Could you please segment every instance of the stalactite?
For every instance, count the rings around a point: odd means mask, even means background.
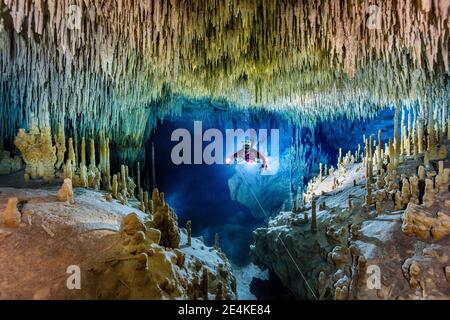
[[[86,150],[85,137],[82,137],[81,148],[81,165],[86,165]]]
[[[155,159],[155,150],[154,143],[152,143],[152,163],[152,188],[155,188],[156,186],[156,180]]]
[[[344,115],[352,119],[371,116],[384,106],[420,103],[427,99],[434,102],[432,109],[448,106],[449,81],[448,42],[449,1],[383,1],[381,25],[376,23],[380,17],[367,16],[369,6],[374,5],[372,0],[352,1],[348,0],[284,1],[263,0],[245,1],[211,0],[161,2],[156,1],[147,6],[138,1],[109,1],[105,7],[102,1],[67,1],[41,0],[30,5],[24,0],[2,1],[3,16],[12,22],[2,24],[4,31],[0,35],[0,121],[0,137],[11,142],[22,122],[27,123],[33,112],[40,118],[47,112],[51,114],[52,128],[64,123],[77,130],[69,133],[75,141],[83,136],[96,136],[102,131],[114,141],[125,145],[130,142],[138,149],[142,146],[148,118],[161,118],[174,111],[174,105],[163,101],[177,94],[193,99],[207,97],[216,100],[226,97],[236,108],[250,107],[289,112],[296,123],[311,125],[317,121]],[[80,16],[69,15],[69,6],[75,6],[81,12]],[[424,136],[417,126],[419,145]]]
[[[401,144],[401,140],[399,134],[399,123],[400,107],[399,103],[397,103],[395,108],[394,123],[394,153],[391,160],[394,165],[395,169],[398,166],[399,162]]]
[[[94,170],[92,169],[96,167],[96,161],[95,148],[95,144],[94,139],[91,138],[90,141],[90,164],[89,166],[90,170]]]
[[[75,169],[76,167],[75,154],[73,142],[73,139],[70,137],[68,141],[68,159],[71,163],[72,168]]]

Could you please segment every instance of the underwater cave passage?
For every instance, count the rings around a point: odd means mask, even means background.
[[[140,299],[163,300],[309,299],[363,300],[378,299],[449,299],[450,198],[449,29],[450,0],[282,0],[162,0],[142,1],[2,0],[0,10],[0,299]]]
[[[203,237],[206,245],[214,245],[216,233],[218,235],[221,249],[237,269],[244,268],[252,263],[250,247],[254,242],[253,231],[258,228],[266,226],[268,219],[283,210],[291,210],[291,197],[305,188],[307,182],[319,172],[319,163],[328,166],[336,166],[335,155],[339,153],[338,145],[355,153],[361,145],[363,132],[369,135],[374,135],[380,130],[385,134],[384,141],[388,141],[392,128],[391,118],[393,110],[386,110],[369,119],[351,121],[347,119],[339,119],[329,122],[318,123],[313,128],[297,127],[291,123],[279,113],[267,112],[228,112],[210,107],[206,110],[185,109],[182,114],[168,117],[163,121],[158,123],[146,142],[146,155],[150,160],[154,151],[155,168],[149,160],[144,171],[151,177],[155,171],[155,186],[166,194],[166,200],[176,213],[180,227],[185,227],[187,222],[191,220],[192,234]],[[261,164],[250,164],[241,159],[227,165],[226,134],[227,129],[237,130],[242,129],[245,133],[235,140],[237,150],[243,147],[250,133],[247,129],[265,129],[270,133],[271,129],[279,129],[279,147],[277,159],[271,155],[269,162],[269,167],[277,166],[277,171],[267,175],[259,169]],[[217,129],[223,134],[223,163],[206,164],[203,158],[201,163],[194,164],[194,139],[202,139],[195,130],[196,125],[201,127],[202,135],[210,129]],[[174,147],[185,139],[172,139],[172,135],[179,129],[189,132],[189,150],[182,150],[191,154],[189,163],[175,164],[172,158]],[[202,142],[202,151],[215,139]],[[274,278],[270,277],[259,283],[271,283]],[[269,134],[267,143],[269,148],[272,142]]]

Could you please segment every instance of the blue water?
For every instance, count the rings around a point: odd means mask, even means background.
[[[190,131],[193,137],[193,120],[203,120],[203,130],[210,128],[217,128],[221,130],[233,128],[240,128],[244,129],[253,128],[280,128],[280,135],[281,153],[292,141],[292,125],[281,119],[277,119],[273,114],[263,113],[258,117],[247,114],[240,114],[229,117],[225,120],[221,113],[212,113],[208,116],[196,116],[195,112],[189,112],[180,117],[172,117],[159,124],[157,128],[150,136],[150,141],[155,144],[156,186],[165,193],[166,199],[178,216],[179,225],[183,227],[188,219],[192,221],[193,236],[203,236],[207,245],[213,245],[215,233],[219,233],[221,248],[236,265],[245,265],[250,262],[249,247],[253,242],[252,231],[265,223],[262,219],[256,219],[245,205],[231,200],[227,182],[236,172],[235,166],[198,164],[196,165],[174,165],[171,160],[171,150],[178,142],[171,142],[171,134],[175,129],[184,128]],[[383,112],[375,119],[371,121],[354,121],[340,120],[319,124],[312,130],[301,128],[303,137],[310,137],[302,142],[319,144],[328,157],[328,162],[335,165],[339,146],[344,150],[357,150],[358,143],[363,147],[363,134],[377,134],[378,129],[382,129],[384,142],[393,135],[392,122],[393,111],[389,110]],[[314,172],[301,172],[302,176],[308,178]],[[310,167],[317,171],[317,164]]]

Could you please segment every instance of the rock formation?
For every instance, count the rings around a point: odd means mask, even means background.
[[[21,220],[21,214],[17,208],[18,201],[18,197],[12,197],[8,199],[8,201],[6,207],[2,212],[1,216],[0,217],[3,221],[3,223],[6,227],[17,228],[20,226]]]
[[[48,122],[39,128],[37,118],[32,118],[30,125],[30,130],[28,134],[24,129],[20,129],[14,141],[16,147],[20,150],[23,159],[26,164],[25,173],[25,179],[36,179],[41,178],[45,180],[53,180],[55,176],[55,171],[54,166],[57,160],[56,153],[56,148],[53,144],[49,124]]]
[[[62,202],[66,202],[72,204],[74,203],[73,191],[72,184],[72,180],[69,178],[65,178],[63,184],[58,192],[57,196],[58,200]]]
[[[16,172],[22,169],[22,159],[18,156],[16,156],[12,157],[10,152],[8,151],[1,151],[0,149],[0,175],[4,175]]]
[[[169,206],[165,203],[164,198],[164,193],[162,192],[160,193],[158,189],[154,189],[152,194],[153,212],[151,225],[155,228],[161,230],[161,244],[166,247],[171,248],[178,248],[180,241],[180,236],[178,227],[177,216]]]

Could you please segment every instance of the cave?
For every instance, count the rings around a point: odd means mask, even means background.
[[[252,0],[154,0],[150,1],[114,0],[6,0],[0,1],[0,277],[0,299],[73,300],[351,300],[450,299],[450,185],[449,40],[450,26],[450,1]]]

